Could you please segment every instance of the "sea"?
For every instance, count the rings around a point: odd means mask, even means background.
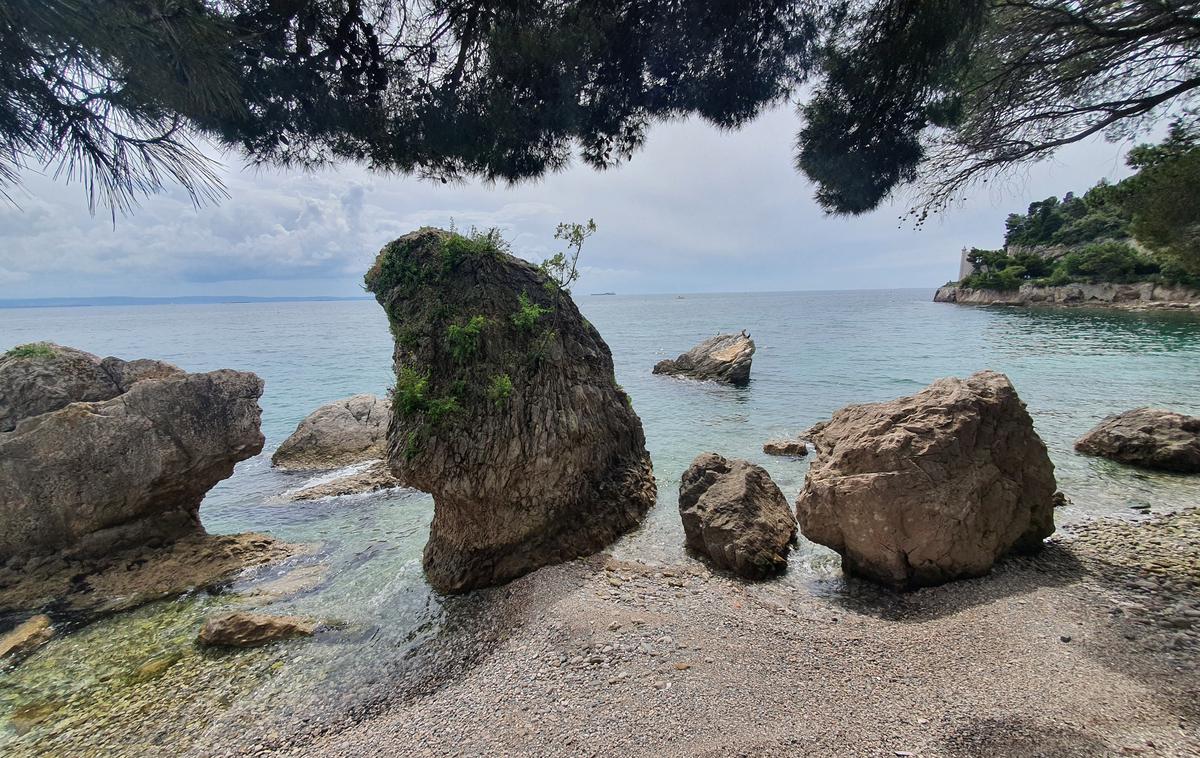
[[[391,384],[391,339],[383,312],[373,300],[346,301],[204,303],[0,309],[0,350],[45,339],[105,356],[161,358],[190,371],[231,368],[256,372],[267,384],[261,401],[266,449],[209,492],[200,515],[210,533],[260,531],[315,548],[270,572],[317,566],[321,580],[308,590],[259,610],[317,617],[332,630],[309,640],[219,655],[193,645],[198,626],[209,613],[244,605],[237,584],[152,604],[63,632],[23,665],[0,670],[0,754],[178,754],[209,752],[242,730],[273,724],[321,724],[381,702],[417,660],[420,647],[454,621],[455,603],[428,588],[419,563],[434,505],[427,494],[406,490],[304,502],[289,501],[285,493],[325,478],[272,470],[269,455],[312,409],[353,393],[385,393]],[[611,548],[617,557],[663,564],[695,561],[685,552],[677,507],[678,479],[697,453],[712,451],[761,463],[791,501],[802,488],[808,460],[765,456],[760,448],[767,439],[797,434],[842,406],[913,394],[937,378],[993,369],[1009,375],[1045,441],[1070,504],[1056,513],[1060,524],[1096,518],[1140,519],[1200,503],[1200,478],[1148,472],[1076,454],[1071,443],[1106,415],[1148,404],[1200,416],[1200,316],[1184,313],[1074,309],[988,308],[932,303],[932,289],[914,290],[576,297],[577,304],[611,347],[617,376],[642,420],[660,495],[643,526]],[[746,330],[757,344],[749,386],[739,388],[652,375],[651,366],[716,333]],[[846,586],[835,555],[802,539],[780,581],[808,592],[838,593]]]

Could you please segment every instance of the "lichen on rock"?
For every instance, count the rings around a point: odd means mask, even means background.
[[[507,253],[496,235],[465,236],[426,227],[385,245],[365,281],[387,313],[395,342],[391,425],[388,434],[388,461],[400,482],[433,494],[435,513],[423,562],[428,580],[438,589],[452,593],[504,582],[544,565],[595,552],[638,524],[655,499],[655,487],[641,423],[615,379],[611,352],[595,329],[580,315],[568,293],[557,288],[538,268]]]

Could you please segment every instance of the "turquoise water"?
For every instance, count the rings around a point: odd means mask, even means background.
[[[385,696],[413,664],[406,655],[453,621],[457,606],[439,599],[422,581],[419,560],[433,503],[422,493],[400,492],[294,504],[278,496],[310,478],[271,470],[268,456],[303,416],[322,403],[359,392],[383,393],[390,384],[390,338],[382,312],[373,301],[0,310],[0,349],[44,338],[107,356],[163,358],[193,372],[225,367],[254,371],[266,380],[263,421],[268,449],[212,491],[201,510],[211,532],[266,531],[290,541],[317,544],[317,550],[263,576],[249,576],[220,594],[201,594],[113,617],[59,638],[21,666],[0,674],[0,746],[18,752],[140,754],[212,748],[240,730],[286,729],[299,716],[309,727]],[[617,376],[643,420],[661,496],[643,527],[614,548],[620,556],[653,561],[686,561],[675,500],[678,478],[696,453],[710,450],[763,463],[791,500],[801,488],[807,461],[764,457],[760,445],[771,436],[797,433],[847,403],[887,399],[915,392],[935,378],[990,368],[1008,373],[1028,406],[1055,462],[1060,487],[1074,500],[1059,520],[1101,515],[1137,517],[1132,505],[1163,511],[1200,501],[1200,480],[1138,471],[1073,453],[1071,442],[1107,413],[1152,404],[1200,415],[1200,319],[1186,314],[1138,314],[1077,310],[977,309],[930,302],[932,290],[579,298],[579,305],[613,349]],[[201,654],[190,643],[205,613],[250,602],[238,592],[256,581],[305,565],[325,566],[321,581],[306,592],[268,603],[268,610],[312,615],[330,621],[332,629],[314,640],[226,655]],[[733,388],[653,376],[649,368],[713,333],[748,329],[758,346],[749,387]],[[837,583],[836,564],[828,552],[802,542],[783,581]],[[51,714],[32,726],[3,726],[5,715]],[[143,663],[172,660],[165,672],[147,680],[135,673]]]

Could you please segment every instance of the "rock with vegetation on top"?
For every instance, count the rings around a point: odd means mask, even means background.
[[[321,406],[300,422],[295,431],[279,447],[272,456],[272,465],[286,469],[311,470],[327,470],[384,457],[387,426],[390,416],[388,400],[369,394],[360,394]]]
[[[395,340],[393,418],[388,435],[388,460],[399,481],[433,494],[435,509],[423,562],[429,582],[441,591],[459,592],[504,582],[540,567],[598,551],[638,524],[655,500],[655,486],[641,423],[614,377],[611,352],[595,329],[580,314],[568,293],[558,289],[537,267],[508,254],[497,235],[462,235],[426,228],[397,239],[383,248],[365,281],[387,313]]]
[[[317,624],[311,619],[294,616],[278,616],[241,612],[233,612],[206,619],[198,635],[197,642],[204,646],[235,647],[255,647],[286,639],[311,636],[315,632]]]
[[[802,457],[808,455],[808,448],[805,440],[793,439],[773,439],[763,444],[763,453],[770,455],[783,456]]]
[[[694,379],[718,381],[741,386],[749,382],[752,359],[755,349],[755,342],[743,331],[739,334],[721,334],[705,340],[674,360],[662,360],[654,366],[653,373],[680,376]]]
[[[61,408],[71,403],[108,400],[124,392],[141,380],[183,374],[180,369],[164,362],[144,359],[127,362],[113,357],[102,359],[83,351],[46,342],[17,346],[0,357],[0,432],[12,431],[20,420]]]
[[[59,554],[71,557],[101,556],[126,547],[160,544],[202,531],[198,515],[201,500],[212,486],[231,475],[235,464],[262,451],[259,399],[264,385],[255,374],[224,370],[190,375],[159,362],[102,361],[87,353],[44,343],[33,350],[13,350],[0,361],[0,392],[9,429],[0,433],[0,563],[19,556]]]
[[[790,546],[796,539],[796,523],[786,499],[764,468],[743,460],[729,460],[715,453],[701,453],[683,475],[680,486],[679,507],[688,548],[708,556],[716,565],[751,579],[765,578],[785,570]]]
[[[1107,417],[1094,428],[1076,441],[1075,448],[1082,453],[1109,458],[1124,463],[1152,469],[1186,473],[1200,473],[1200,418],[1166,410],[1143,407]]]
[[[1054,530],[1053,517],[1056,488],[1052,463],[1027,411],[1006,375],[986,370],[966,379],[948,378],[938,380],[918,394],[888,402],[848,406],[806,432],[817,453],[797,503],[797,514],[803,535],[840,553],[844,570],[898,589],[906,589],[986,574],[998,558],[1011,550],[1036,551]]]
[[[9,660],[18,660],[27,656],[52,638],[55,631],[49,617],[43,614],[38,614],[28,619],[6,634],[0,637],[0,663]]]

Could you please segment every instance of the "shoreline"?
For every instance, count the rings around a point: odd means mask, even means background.
[[[937,288],[932,302],[986,306],[1078,308],[1101,308],[1131,312],[1162,311],[1200,314],[1200,292],[1178,287],[1171,287],[1149,283],[1129,284],[1073,284],[1050,287],[1044,287],[1025,284],[1015,291],[984,290],[960,287],[956,284],[950,284]]]
[[[1039,556],[1007,558],[988,576],[895,596],[855,579],[820,581],[816,593],[779,583],[746,584],[700,565],[656,566],[598,556],[548,568],[470,599],[471,619],[421,654],[429,667],[395,686],[387,699],[348,717],[350,723],[276,725],[268,734],[244,735],[241,744],[209,744],[220,756],[260,751],[283,755],[357,756],[362,755],[779,755],[805,753],[840,755],[1079,755],[1140,754],[1178,756],[1200,753],[1200,662],[1200,510],[1139,521],[1095,520],[1061,531]]]

